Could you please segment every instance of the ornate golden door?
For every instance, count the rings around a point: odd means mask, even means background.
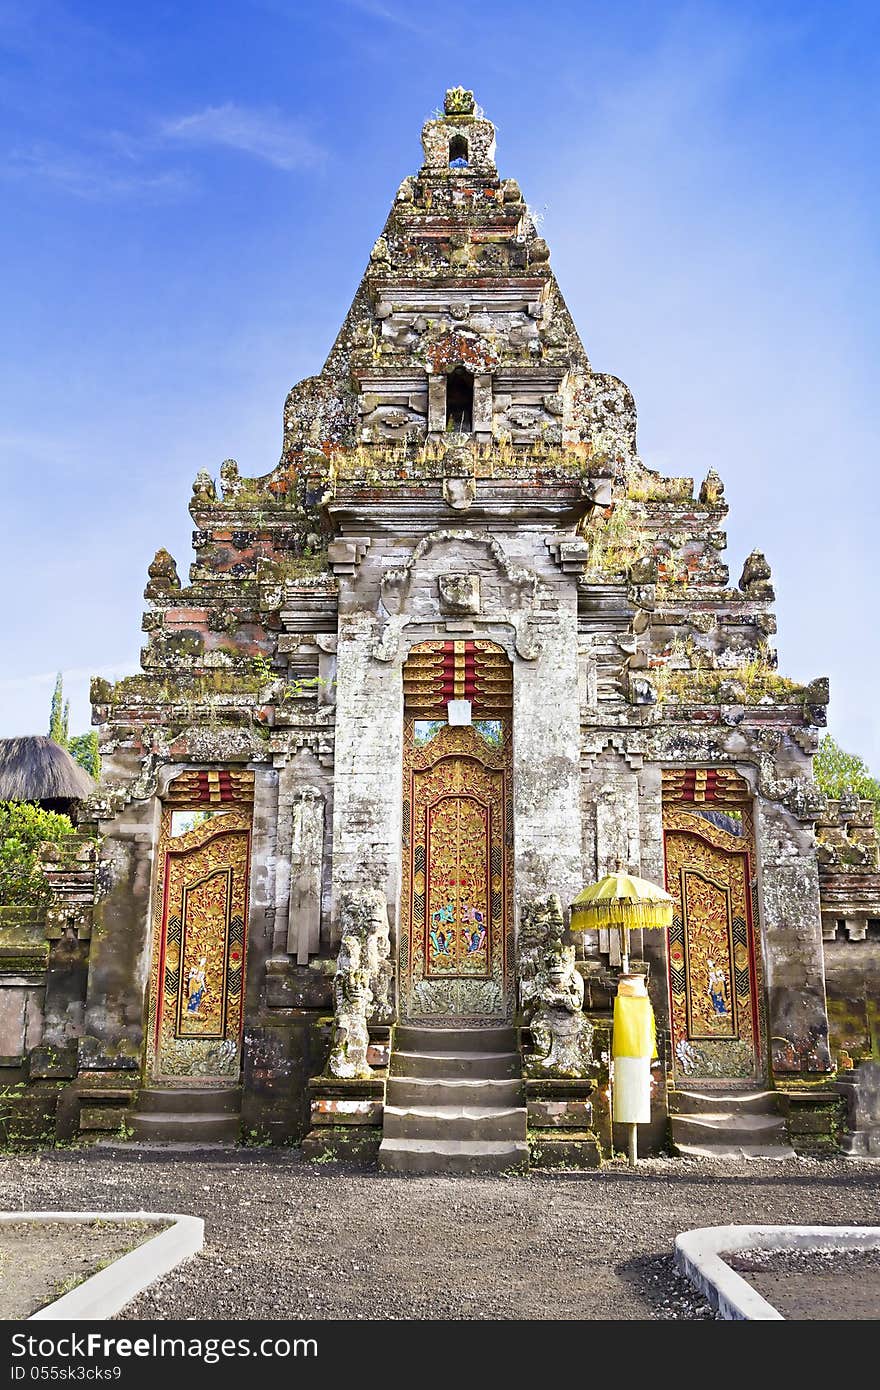
[[[237,1080],[239,1076],[246,934],[251,809],[181,811],[168,804],[162,812],[148,1027],[148,1074],[156,1080]]]
[[[763,1074],[762,1011],[752,913],[751,866],[751,816],[746,805],[696,807],[668,806],[663,809],[667,887],[675,903],[673,925],[669,930],[668,953],[674,1075],[678,1083],[705,1080],[761,1081]]]
[[[464,698],[473,698],[473,724],[451,727],[444,718],[404,717],[403,860],[400,945],[400,1015],[409,1019],[502,1022],[512,1017],[512,790],[510,772],[509,661],[494,644],[435,642],[414,649],[404,673],[407,706],[417,714],[438,708],[431,680],[432,664],[439,663],[437,682],[442,692],[442,663],[445,654],[449,673],[459,660]],[[484,717],[489,696],[495,717]]]

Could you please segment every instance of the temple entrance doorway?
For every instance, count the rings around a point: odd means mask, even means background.
[[[430,1023],[501,1024],[512,1018],[512,901],[511,666],[503,650],[490,642],[437,642],[422,643],[413,649],[404,669],[405,701],[402,872],[400,948],[400,1003],[402,1019]]]
[[[231,798],[249,790],[240,783],[254,776],[248,773],[183,773],[162,808],[147,1037],[147,1075],[155,1084],[238,1083],[240,1068],[251,821],[251,805],[236,804]]]
[[[672,785],[676,800],[665,800],[663,816],[667,888],[674,900],[674,916],[668,939],[668,957],[673,1069],[677,1087],[710,1082],[753,1084],[764,1082],[765,1063],[763,994],[754,926],[752,869],[753,857],[752,815],[747,790],[734,773],[699,771],[681,774],[664,774],[664,796]]]

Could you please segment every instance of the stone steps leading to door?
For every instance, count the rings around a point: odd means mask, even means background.
[[[481,1075],[428,1077],[391,1075],[386,1084],[385,1101],[386,1105],[419,1107],[429,1105],[442,1107],[478,1105],[509,1106],[519,1105],[522,1100],[522,1082],[514,1076],[499,1078]]]
[[[129,1120],[134,1139],[141,1142],[186,1143],[237,1143],[240,1132],[241,1087],[190,1087],[152,1086],[141,1090]]]
[[[669,1092],[669,1120],[673,1150],[681,1156],[783,1160],[796,1156],[789,1143],[784,1120],[778,1109],[775,1092],[754,1089],[713,1087],[700,1089],[678,1088]]]
[[[379,1151],[379,1165],[387,1171],[427,1174],[434,1173],[493,1173],[522,1169],[527,1164],[528,1150],[524,1140],[501,1142],[431,1139],[425,1140],[409,1138],[383,1138]]]
[[[379,1165],[387,1171],[433,1173],[495,1172],[525,1167],[529,1158],[526,1137],[527,1112],[523,1099],[521,1061],[513,1028],[430,1028],[407,1025],[397,1028],[387,1082]]]
[[[430,1079],[500,1079],[521,1078],[521,1060],[518,1053],[453,1050],[441,1052],[392,1052],[389,1070],[390,1077],[400,1077]]]

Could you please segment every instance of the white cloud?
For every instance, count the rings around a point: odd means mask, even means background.
[[[87,156],[55,146],[38,145],[25,149],[13,150],[5,169],[6,174],[15,177],[41,178],[58,185],[70,194],[86,199],[177,196],[189,188],[191,180],[181,171],[155,171],[134,169],[128,164],[124,169],[111,162]]]
[[[216,145],[242,151],[284,170],[313,166],[322,159],[324,151],[303,131],[300,125],[271,109],[263,110],[251,109],[229,102],[219,106],[210,106],[198,112],[162,123],[161,133],[165,138],[193,145]]]

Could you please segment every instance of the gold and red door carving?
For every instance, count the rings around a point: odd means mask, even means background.
[[[407,1018],[503,1021],[512,1016],[512,815],[510,695],[513,675],[506,654],[491,642],[437,642],[416,646],[403,669],[406,711],[404,737],[403,854],[400,957],[401,1013]],[[445,721],[448,700],[470,699],[473,718],[471,725],[451,726]]]
[[[170,804],[163,809],[159,849],[159,863],[148,1028],[148,1072],[155,1079],[237,1079],[239,1075],[243,1004],[250,832],[250,810],[231,808],[203,819],[204,811],[179,812]]]
[[[664,829],[667,888],[674,900],[674,916],[668,943],[669,979],[674,1073],[678,1082],[698,1080],[760,1080],[763,1074],[762,1009],[752,910],[751,869],[751,815],[745,804],[730,806],[665,806]]]

